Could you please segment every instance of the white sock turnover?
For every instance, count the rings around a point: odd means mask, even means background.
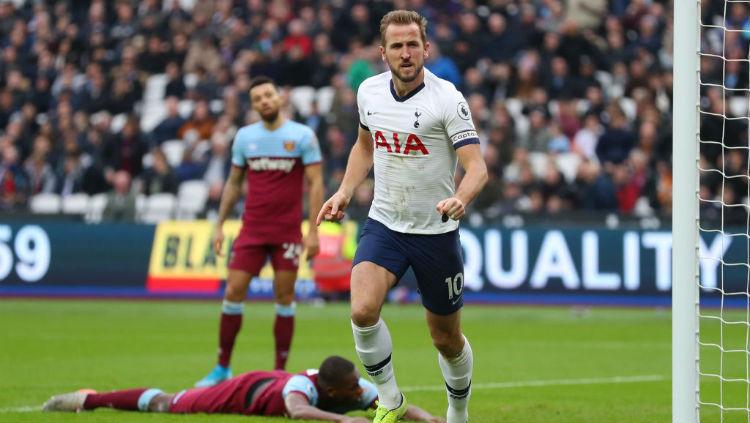
[[[401,394],[396,382],[391,360],[392,344],[390,333],[384,321],[380,318],[375,325],[368,327],[360,327],[352,322],[352,327],[357,353],[367,372],[376,385],[380,404],[390,409],[396,409],[401,403]]]
[[[473,367],[473,354],[468,340],[464,337],[465,344],[463,349],[458,356],[451,358],[442,357],[442,354],[438,354],[438,360],[446,385],[448,400],[447,423],[466,423],[468,419],[468,403],[471,391],[471,383]]]

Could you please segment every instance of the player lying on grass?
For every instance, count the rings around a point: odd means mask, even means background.
[[[285,416],[295,419],[307,419],[351,423],[369,423],[368,418],[347,416],[343,413],[356,410],[369,410],[376,407],[377,392],[372,384],[361,377],[352,362],[338,356],[330,356],[323,361],[319,369],[293,374],[282,371],[254,371],[242,374],[210,387],[186,389],[176,394],[168,394],[156,389],[134,389],[101,393],[85,390],[53,396],[43,406],[43,411],[75,411],[92,410],[103,407],[122,410],[179,413],[237,414],[273,416]],[[417,407],[410,405],[405,417],[412,420],[437,423],[445,421]]]

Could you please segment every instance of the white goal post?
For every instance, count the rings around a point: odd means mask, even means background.
[[[673,236],[672,279],[672,423],[699,423],[699,388],[698,309],[699,305],[698,290],[698,266],[699,262],[698,231],[698,190],[699,100],[700,0],[674,0],[673,133],[673,196],[672,229]]]

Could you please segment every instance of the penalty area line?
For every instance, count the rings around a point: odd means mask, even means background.
[[[659,375],[638,375],[634,376],[619,376],[595,378],[566,379],[536,380],[509,382],[481,383],[472,384],[472,389],[503,389],[531,387],[565,386],[584,385],[607,384],[644,383],[645,382],[658,382],[670,380],[670,377]],[[444,386],[434,386],[426,385],[424,386],[410,386],[401,388],[402,391],[407,392],[442,391],[446,390]]]

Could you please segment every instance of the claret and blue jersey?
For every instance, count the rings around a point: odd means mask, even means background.
[[[298,234],[302,217],[302,198],[304,175],[304,167],[321,162],[321,153],[315,134],[309,127],[287,119],[280,127],[274,130],[269,130],[260,122],[241,128],[235,137],[232,149],[232,165],[245,169],[247,173],[248,190],[243,217],[243,222],[250,231],[250,235],[260,241],[278,241],[280,237],[285,238],[291,233]]]

